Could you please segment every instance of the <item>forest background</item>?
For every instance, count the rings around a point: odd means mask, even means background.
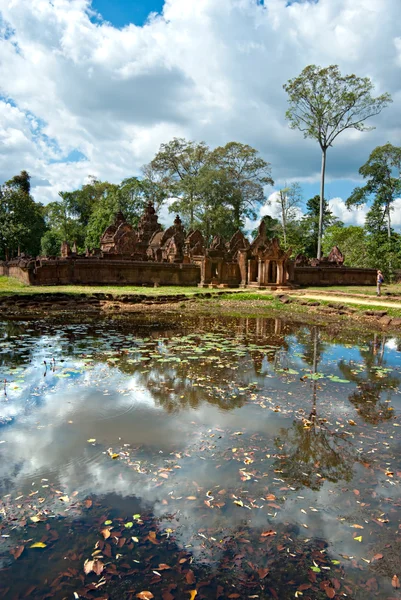
[[[148,201],[152,201],[157,211],[166,205],[170,213],[179,213],[187,230],[200,229],[208,243],[218,233],[228,240],[238,228],[251,237],[256,232],[244,229],[246,222],[255,221],[261,206],[276,203],[274,213],[280,217],[264,216],[269,237],[278,237],[284,249],[291,248],[293,257],[300,253],[312,258],[316,256],[319,222],[319,195],[305,200],[300,183],[294,182],[268,196],[267,190],[274,184],[271,167],[254,148],[236,141],[212,150],[205,144],[175,138],[163,144],[151,162],[143,167],[141,177],[131,177],[117,184],[90,178],[88,183],[73,191],[60,191],[59,200],[45,205],[33,199],[30,188],[30,176],[25,170],[5,183],[0,192],[0,259],[9,259],[21,252],[31,255],[59,255],[61,243],[65,240],[76,244],[80,252],[98,247],[101,234],[112,221],[116,212],[121,209],[129,223],[136,225]],[[393,209],[382,199],[383,185],[372,187],[379,164],[390,151],[401,154],[401,150],[388,144],[374,150],[359,172],[366,178],[367,184],[356,189],[348,201],[351,210],[358,210],[355,206],[361,197],[370,201],[370,208],[364,226],[346,225],[333,215],[325,199],[323,215],[323,254],[327,254],[335,244],[345,255],[345,264],[354,267],[382,268],[390,278],[392,271],[401,267],[401,234],[390,227],[387,212]],[[401,191],[399,173],[390,173],[389,185],[393,186],[393,201]]]

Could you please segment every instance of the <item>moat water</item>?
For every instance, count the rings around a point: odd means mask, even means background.
[[[274,319],[200,318],[180,322],[156,319],[68,323],[0,322],[0,598],[110,599],[153,598],[164,600],[224,598],[323,599],[399,599],[401,574],[401,339],[362,332],[347,338],[316,327],[299,327]]]

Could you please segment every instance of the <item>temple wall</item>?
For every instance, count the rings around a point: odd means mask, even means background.
[[[7,276],[15,278],[27,285],[31,285],[30,274],[28,270],[20,267],[16,265],[8,265],[4,262],[0,261],[0,276]]]
[[[166,264],[117,260],[98,260],[93,259],[75,259],[43,261],[40,265],[29,269],[18,266],[11,266],[4,268],[9,272],[3,273],[16,278],[29,285],[67,285],[71,284],[92,285],[112,284],[119,285],[163,285],[196,286],[200,281],[200,269],[197,265]]]
[[[311,285],[318,286],[353,285],[376,285],[376,269],[368,269],[345,267],[295,267],[294,272],[294,278],[293,282],[298,285],[305,286]]]
[[[28,285],[66,285],[70,284],[91,285],[113,284],[118,285],[164,285],[195,286],[201,281],[201,270],[199,264],[180,264],[145,262],[122,260],[114,257],[110,259],[100,259],[92,258],[47,260],[36,266],[34,262],[30,263],[29,267],[8,264],[0,262],[0,274],[13,277]],[[376,269],[359,269],[347,267],[294,267],[292,283],[303,286],[369,285],[374,286],[376,282]],[[240,266],[232,264],[231,271],[224,273],[224,279],[230,286],[237,286],[241,281]]]

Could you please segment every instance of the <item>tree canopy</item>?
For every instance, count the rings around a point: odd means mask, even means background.
[[[283,86],[288,95],[289,108],[286,113],[286,117],[292,129],[297,129],[303,132],[305,138],[310,138],[318,141],[322,154],[320,206],[317,247],[317,258],[321,257],[321,246],[323,231],[323,211],[326,162],[326,154],[327,150],[341,133],[348,129],[354,129],[358,131],[368,131],[374,128],[366,126],[365,121],[381,112],[391,101],[391,96],[386,93],[374,98],[372,92],[374,87],[372,81],[367,77],[362,78],[355,75],[342,75],[337,65],[333,65],[324,68],[314,65],[308,65],[300,75],[290,80]]]
[[[8,181],[0,189],[0,256],[7,259],[16,256],[19,252],[34,255],[38,254],[40,249],[40,240],[46,229],[43,206],[35,202],[30,192],[30,176],[25,170]]]

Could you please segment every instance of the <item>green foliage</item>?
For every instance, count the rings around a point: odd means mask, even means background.
[[[281,231],[284,249],[288,249],[291,245],[289,238],[289,234],[295,232],[296,228],[294,227],[295,221],[298,215],[299,209],[302,199],[302,193],[300,184],[295,182],[288,186],[280,189],[276,196],[275,202],[278,204],[280,210],[281,220]]]
[[[279,237],[281,232],[280,221],[277,219],[269,215],[265,215],[261,220],[265,223],[266,229],[266,235],[268,239],[277,238]],[[252,239],[257,237],[258,233],[258,227],[251,232]]]
[[[360,78],[353,74],[343,76],[340,72],[338,66],[334,65],[324,68],[314,65],[308,65],[299,76],[290,80],[283,86],[288,95],[289,108],[286,113],[286,117],[292,129],[297,129],[303,132],[305,138],[315,139],[319,143],[322,153],[320,208],[317,244],[317,258],[321,256],[321,244],[323,233],[324,189],[327,149],[332,146],[337,137],[344,131],[348,129],[354,129],[358,131],[367,131],[371,129],[364,124],[366,120],[378,114],[391,102],[390,94],[383,94],[376,98],[372,97],[373,85],[369,78]]]
[[[319,225],[320,211],[320,196],[315,196],[308,200],[306,206],[306,213],[302,219],[300,226],[300,230],[303,247],[302,249],[302,253],[309,257],[315,257],[317,253]],[[324,199],[323,208],[323,231],[328,227],[338,221],[329,208],[328,202]]]
[[[127,221],[134,226],[136,226],[148,200],[151,198],[151,192],[147,181],[140,181],[135,177],[124,179],[120,186],[108,184],[108,188],[103,195],[98,201],[93,210],[86,228],[85,245],[90,248],[95,248],[99,247],[99,240],[104,231],[112,222],[116,213],[122,211]]]
[[[30,193],[30,176],[25,170],[18,175],[6,182],[0,190],[0,258],[11,258],[17,255],[18,251],[35,256],[40,252],[40,240],[46,229],[43,206],[35,202]]]
[[[224,181],[227,192],[226,203],[232,213],[233,225],[235,230],[243,228],[245,217],[256,219],[256,210],[265,200],[264,187],[274,184],[271,174],[271,165],[260,157],[258,151],[248,145],[235,142],[231,142],[222,147],[218,147],[212,152],[210,161],[213,168],[220,172],[220,180]]]
[[[373,205],[368,220],[370,229],[381,229],[383,223],[387,221],[387,234],[390,239],[391,235],[391,213],[393,209],[393,204],[396,198],[400,196],[401,192],[401,147],[396,147],[388,143],[386,145],[377,147],[372,151],[367,162],[359,169],[359,173],[363,176],[366,181],[365,186],[356,188],[346,202],[348,207],[357,206],[367,202],[373,197]]]
[[[41,255],[46,256],[59,256],[61,251],[61,245],[63,240],[58,232],[54,230],[47,230],[41,239]]]
[[[159,180],[159,185],[165,189],[166,195],[177,198],[172,208],[173,211],[179,212],[192,229],[195,224],[195,211],[200,199],[199,173],[207,163],[210,153],[208,146],[203,142],[197,143],[180,138],[175,138],[169,142],[161,145],[159,151],[149,165],[145,166],[145,172],[154,174]]]
[[[323,241],[323,252],[326,257],[335,245],[337,245],[345,257],[344,265],[352,267],[366,268],[372,266],[371,255],[369,249],[369,237],[363,227],[355,226],[349,226],[347,227],[340,224],[328,226],[324,234]]]
[[[249,145],[231,142],[212,151],[203,142],[198,143],[176,138],[166,144],[163,144],[156,156],[145,169],[146,174],[150,171],[158,176],[159,185],[163,185],[169,197],[174,199],[169,208],[170,212],[178,212],[190,229],[198,228],[202,230],[208,240],[218,232],[228,237],[244,225],[245,217],[256,218],[256,208],[264,201],[264,186],[272,184],[270,165],[260,157],[257,151]]]
[[[401,255],[400,236],[394,232],[391,226],[391,218],[394,202],[401,193],[401,147],[396,147],[388,143],[374,149],[370,155],[368,161],[359,169],[359,173],[365,178],[366,184],[362,187],[356,187],[347,202],[348,207],[357,206],[372,201],[370,209],[367,215],[365,227],[369,235],[368,245],[370,260],[370,266],[381,269],[389,280],[391,279],[393,270],[401,267]]]

